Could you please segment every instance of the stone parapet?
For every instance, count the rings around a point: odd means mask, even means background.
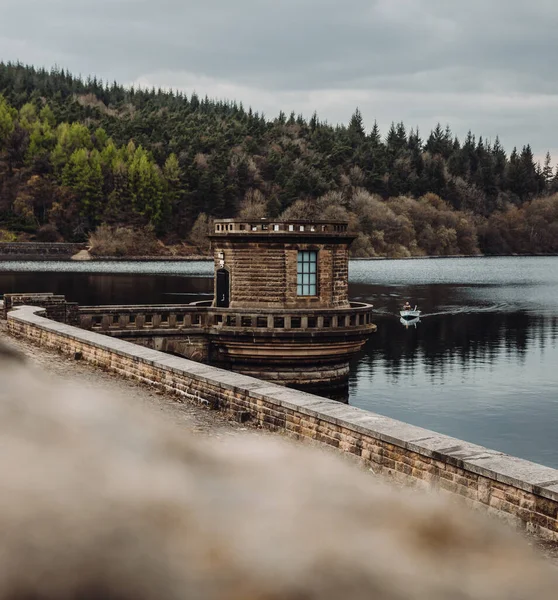
[[[207,306],[208,302],[201,302],[191,305],[159,305],[79,307],[79,324],[83,328],[196,360],[210,361],[244,374],[254,375],[280,384],[308,387],[322,392],[334,384],[336,398],[348,386],[349,360],[359,350],[376,327],[372,320],[372,305],[353,302],[348,308],[316,309],[274,309],[270,308],[230,309]]]
[[[209,302],[199,302],[185,305],[144,305],[82,306],[78,308],[80,327],[100,331],[117,336],[138,330],[178,332],[182,331],[203,330],[209,333],[218,334],[250,331],[255,337],[276,333],[297,335],[309,331],[315,336],[320,333],[336,332],[341,334],[357,330],[365,335],[375,331],[376,327],[373,323],[373,305],[353,301],[345,308],[315,309],[253,308],[215,308],[208,306]],[[43,306],[34,301],[35,297],[52,296],[52,294],[20,296],[28,300],[27,304]]]
[[[67,302],[64,296],[51,293],[29,293],[27,294],[5,294],[4,296],[1,315],[3,319],[7,319],[7,313],[16,306],[27,305],[32,305],[45,308],[47,317],[56,321],[67,323],[74,325],[79,325],[79,308],[77,303]]]
[[[472,506],[485,508],[490,512],[545,539],[558,540],[558,470],[543,466],[453,438],[316,396],[156,351],[44,318],[44,309],[26,306],[17,308],[8,314],[8,328],[11,334],[72,356],[78,353],[83,360],[116,373],[174,393],[187,400],[203,402],[274,431],[328,445],[359,458],[375,472],[390,476],[403,483],[445,490],[465,499]]]

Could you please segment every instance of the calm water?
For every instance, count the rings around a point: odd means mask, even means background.
[[[371,302],[376,306],[378,331],[352,363],[350,382],[350,404],[558,468],[558,258],[514,258],[491,258],[382,261],[353,261],[350,266],[350,294],[352,299]],[[65,294],[68,299],[84,304],[137,303],[180,303],[204,298],[212,292],[212,262],[151,263],[80,263],[70,262],[0,263],[0,293],[49,291]],[[397,310],[406,299],[422,308],[423,316],[416,328],[401,326]]]

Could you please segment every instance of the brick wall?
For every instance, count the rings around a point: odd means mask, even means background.
[[[482,507],[502,518],[543,538],[558,541],[558,470],[540,465],[336,402],[209,366],[171,356],[126,342],[49,320],[39,315],[41,308],[21,307],[8,314],[8,328],[11,334],[69,355],[80,352],[83,359],[95,365],[119,374],[177,394],[188,400],[206,402],[214,407],[251,420],[269,429],[330,446],[357,457],[377,473],[389,476],[403,483],[439,489],[456,495],[475,507]]]
[[[283,244],[271,245],[273,244],[253,242],[255,243],[238,243],[216,251],[224,253],[225,267],[230,271],[230,293],[231,307],[251,307],[255,306],[270,307],[280,307],[284,305],[286,300],[286,281],[285,250]]]
[[[332,249],[332,271],[333,275],[332,288],[332,306],[337,307],[343,307],[348,306],[348,270],[349,252],[348,248],[340,246],[334,246]]]
[[[321,308],[348,307],[348,250],[346,245],[301,243],[293,244],[262,242],[237,242],[223,241],[215,246],[215,261],[219,265],[219,255],[223,253],[225,266],[230,272],[230,308],[262,307],[292,308]],[[312,250],[318,252],[318,297],[306,298],[297,296],[297,256],[299,250]]]

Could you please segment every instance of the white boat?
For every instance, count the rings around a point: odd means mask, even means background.
[[[402,319],[409,320],[415,319],[420,317],[421,311],[417,310],[417,306],[415,305],[414,309],[405,309],[400,311],[400,315]]]
[[[412,319],[408,319],[401,317],[400,322],[405,328],[409,328],[412,324],[416,329],[417,325],[417,324],[421,322],[419,317],[416,317]]]

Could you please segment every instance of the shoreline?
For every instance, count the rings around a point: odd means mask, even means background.
[[[445,255],[398,257],[350,257],[350,261],[380,261],[384,260],[391,261],[416,260],[454,259],[468,259],[497,258],[540,257],[554,257],[558,256],[558,253],[550,254],[537,254],[533,253],[531,254],[487,254],[465,255]]]
[[[105,257],[95,256],[86,259],[69,256],[39,255],[0,255],[0,263],[11,262],[121,262],[213,262],[214,258],[209,255],[171,256],[135,256],[123,257],[109,256]],[[349,261],[395,261],[418,260],[466,259],[499,258],[511,258],[536,257],[540,258],[549,257],[556,257],[558,254],[536,254],[492,254],[458,255],[422,256],[400,257],[350,257]]]
[[[202,261],[207,262],[213,262],[213,257],[204,255],[198,256],[152,256],[108,257],[75,258],[71,256],[63,256],[33,255],[0,255],[0,263],[11,262],[65,262],[69,263],[104,262],[198,262]]]

